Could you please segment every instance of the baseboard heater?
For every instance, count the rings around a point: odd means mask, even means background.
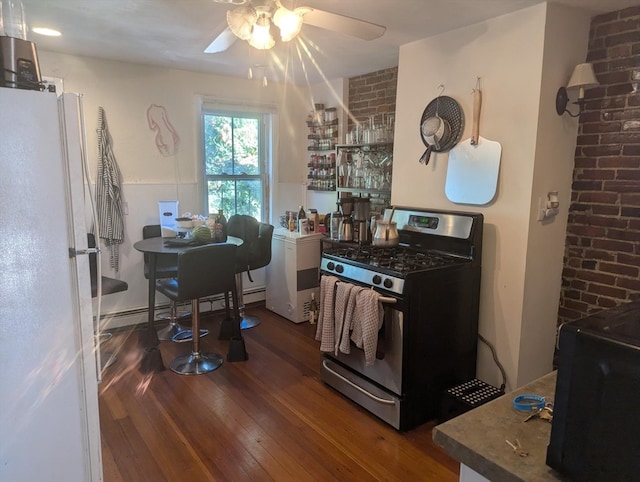
[[[100,319],[101,331],[119,329],[131,329],[147,323],[148,308],[136,308],[100,314]],[[201,314],[205,314],[218,311],[224,308],[224,295],[211,296],[200,300],[201,308]],[[244,290],[245,304],[264,301],[265,287]],[[156,305],[155,312],[158,313],[169,310],[169,304]],[[166,323],[166,320],[156,320],[156,323],[161,324]],[[214,309],[214,303],[220,303],[218,308]],[[263,296],[255,296],[261,294]]]

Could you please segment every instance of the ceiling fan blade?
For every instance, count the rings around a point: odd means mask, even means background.
[[[217,53],[222,52],[228,49],[236,41],[238,37],[235,36],[228,26],[223,32],[216,37],[213,41],[204,51],[204,53]]]
[[[313,9],[309,9],[312,10],[304,15],[304,23],[351,36],[365,40],[373,40],[382,36],[386,32],[386,27],[343,15],[336,14],[321,10]]]

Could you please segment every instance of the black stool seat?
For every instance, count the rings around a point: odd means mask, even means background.
[[[227,296],[231,291],[233,301],[235,322],[227,359],[231,361],[239,361],[248,359],[240,330],[235,279],[235,262],[236,246],[232,244],[212,244],[188,249],[178,254],[177,279],[161,279],[156,281],[156,289],[174,302],[192,301],[192,333],[199,333],[199,299],[211,295],[223,293]],[[200,352],[200,336],[192,336],[193,348],[191,354],[177,357],[170,364],[170,368],[176,373],[190,375],[206,373],[215,370],[224,362],[218,354],[205,354]]]
[[[106,295],[124,291],[128,290],[128,283],[124,281],[109,277],[101,276],[101,295]],[[97,278],[95,282],[92,276],[91,291],[92,297],[96,298],[97,294]]]
[[[107,295],[128,290],[128,283],[124,281],[109,277],[101,276],[101,296]],[[97,257],[96,253],[90,253],[89,258],[91,289],[91,294],[92,298],[96,298],[98,294],[97,271]],[[111,352],[101,353],[101,370],[105,369],[115,362],[117,358],[116,354]],[[87,233],[88,248],[96,248],[96,243],[95,236],[91,233]],[[105,336],[107,339],[111,337],[111,333],[107,333],[103,334],[99,332],[99,336]]]
[[[232,215],[229,220],[227,226],[228,234],[243,239],[243,244],[238,249],[235,268],[236,272],[236,282],[238,286],[238,294],[240,303],[241,329],[247,329],[257,326],[260,322],[259,317],[247,315],[244,311],[242,274],[246,272],[250,281],[252,281],[251,270],[259,269],[266,266],[270,263],[272,254],[272,238],[274,227],[268,224],[259,222],[253,217],[245,215]]]
[[[190,313],[184,311],[179,312],[175,302],[171,301],[168,315],[163,318],[168,318],[169,322],[167,326],[157,331],[158,340],[165,341],[173,340],[176,341],[190,341],[191,332],[178,323],[178,319],[187,315]],[[177,277],[177,254],[156,254],[156,260],[155,271],[156,279],[173,278]],[[161,237],[162,233],[161,226],[157,224],[143,226],[142,235],[144,239],[156,237]],[[149,254],[144,253],[143,259],[144,261],[143,269],[145,278],[149,279]],[[202,331],[201,336],[208,334],[206,331]],[[164,317],[158,314],[158,320]]]
[[[102,296],[128,290],[128,283],[124,281],[109,277],[101,276],[101,294]],[[90,274],[91,284],[91,294],[93,298],[97,297],[98,292],[97,285],[97,257],[95,253],[90,253],[89,256]],[[96,248],[96,243],[95,236],[91,233],[87,233],[88,248]]]

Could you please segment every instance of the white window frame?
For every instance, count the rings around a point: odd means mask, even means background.
[[[208,212],[208,200],[207,177],[205,165],[205,145],[204,138],[205,134],[204,123],[204,115],[212,115],[236,117],[246,116],[259,118],[259,132],[260,146],[259,150],[260,178],[262,186],[261,217],[260,222],[269,222],[271,209],[270,202],[271,198],[270,185],[270,179],[273,168],[273,156],[276,134],[275,129],[277,113],[274,106],[266,105],[237,103],[219,100],[209,100],[203,99],[199,118],[201,135],[200,141],[201,151],[201,187],[203,191],[202,200],[204,213]],[[232,213],[225,213],[229,217]]]

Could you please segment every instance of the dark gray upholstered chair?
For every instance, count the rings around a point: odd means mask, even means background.
[[[247,356],[240,328],[235,277],[235,256],[237,247],[232,244],[212,244],[191,248],[179,253],[177,266],[178,270],[176,279],[170,278],[157,280],[156,289],[175,302],[192,301],[192,330],[198,331],[200,322],[199,299],[216,294],[223,293],[227,296],[231,292],[234,309],[234,328],[227,357],[228,361],[237,361],[246,360]],[[205,354],[200,352],[200,337],[192,337],[193,345],[191,354],[177,357],[170,364],[170,369],[179,374],[191,375],[206,373],[217,369],[223,362],[222,357],[216,354]]]
[[[112,294],[128,290],[128,283],[124,281],[109,277],[101,276],[101,296]],[[97,297],[98,292],[97,267],[97,254],[89,252],[89,260],[91,287],[91,294],[93,298]],[[101,363],[101,370],[108,368],[116,361],[117,357],[115,353],[106,351],[100,355]],[[96,243],[95,236],[91,233],[87,233],[88,248],[96,248]],[[100,336],[108,339],[113,335],[110,333],[100,333]]]
[[[242,239],[243,243],[238,249],[236,264],[236,277],[240,304],[239,308],[242,319],[241,324],[242,329],[252,328],[260,323],[259,317],[247,315],[244,310],[242,273],[246,272],[250,281],[253,281],[251,277],[251,271],[268,265],[271,261],[272,249],[272,239],[274,227],[268,224],[259,222],[253,217],[245,215],[232,215],[228,221],[227,230],[228,234]]]
[[[174,340],[179,341],[190,341],[191,332],[183,327],[178,323],[178,319],[189,314],[186,310],[179,313],[176,302],[170,301],[170,307],[168,315],[164,317],[169,320],[168,325],[157,332],[158,339],[162,341]],[[169,254],[156,255],[156,279],[173,278],[177,277],[177,255]],[[142,234],[144,239],[156,237],[161,237],[161,226],[158,224],[143,226]],[[149,255],[144,252],[144,275],[147,280],[149,277]],[[163,315],[158,315],[159,320],[163,318]],[[202,337],[208,333],[201,333]]]
[[[101,296],[128,290],[128,284],[124,281],[108,277],[101,276]],[[90,253],[89,256],[90,276],[91,282],[91,293],[94,298],[97,296],[98,285],[97,280],[97,255],[94,253]],[[95,248],[96,244],[95,235],[88,233],[87,238],[88,244],[88,248]]]

